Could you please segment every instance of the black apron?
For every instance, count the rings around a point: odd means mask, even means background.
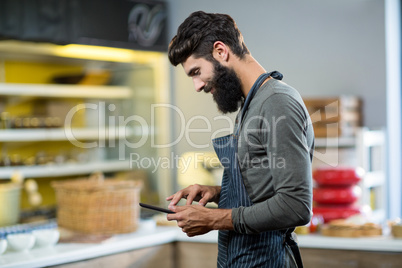
[[[241,234],[233,231],[221,230],[218,236],[218,254],[217,267],[276,267],[281,268],[286,267],[286,262],[291,261],[287,251],[291,249],[296,262],[299,268],[302,267],[301,257],[296,242],[292,239],[291,234],[292,230],[282,231],[278,230],[265,232],[257,234]],[[252,206],[253,204],[245,188],[239,166],[237,156],[238,137],[242,120],[249,104],[258,89],[265,80],[270,76],[275,79],[281,80],[283,76],[278,72],[274,71],[260,76],[254,84],[247,97],[242,109],[241,117],[236,130],[234,134],[218,138],[213,140],[213,146],[224,168],[224,174],[222,180],[219,208],[237,208],[241,206],[245,207]]]

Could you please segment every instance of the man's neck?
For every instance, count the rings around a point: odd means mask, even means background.
[[[233,67],[235,71],[240,79],[244,96],[247,97],[248,94],[250,90],[254,83],[260,75],[266,72],[266,70],[250,55],[246,55],[244,59],[240,60],[240,58]],[[268,80],[271,78],[269,78],[263,82],[265,83]]]

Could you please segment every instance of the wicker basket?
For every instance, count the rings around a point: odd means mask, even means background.
[[[402,225],[398,224],[400,225],[394,224],[396,225],[392,225],[391,230],[392,235],[396,238],[402,238]]]
[[[84,233],[93,234],[112,234],[132,232],[136,230],[139,216],[139,194],[141,187],[140,182],[108,179],[103,179],[103,174],[96,174],[87,179],[80,179],[52,182],[52,187],[55,189],[58,208],[57,215],[57,221],[59,226],[72,230]]]

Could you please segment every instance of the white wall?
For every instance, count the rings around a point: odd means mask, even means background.
[[[384,4],[383,0],[339,0],[333,1],[311,0],[254,0],[246,1],[224,0],[205,0],[201,1],[185,0],[166,0],[169,4],[170,38],[174,36],[179,25],[191,12],[199,10],[230,14],[236,21],[244,36],[246,44],[255,58],[268,70],[278,70],[284,74],[284,81],[298,89],[303,97],[318,96],[336,96],[342,94],[359,95],[364,101],[364,125],[372,128],[386,126],[386,108]],[[219,115],[210,95],[195,92],[191,80],[185,76],[180,66],[172,69],[173,100],[186,116],[186,122],[194,115],[206,115],[213,125],[211,131],[191,138],[192,143],[206,144],[214,132],[221,127],[228,127],[228,123],[223,120],[213,121],[214,117]],[[175,151],[179,154],[194,148],[186,139],[181,139]],[[179,138],[180,125],[183,120],[176,120],[175,136]],[[199,120],[199,126],[205,128],[206,124]]]

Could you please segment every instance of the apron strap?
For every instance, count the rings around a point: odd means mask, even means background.
[[[243,118],[251,101],[259,88],[266,79],[271,76],[273,78],[278,80],[282,80],[283,76],[280,72],[276,71],[271,71],[273,72],[265,73],[261,74],[257,79],[250,90],[247,96],[244,104],[242,110],[240,119],[239,124],[240,125],[243,120]]]
[[[300,251],[297,242],[293,239],[292,232],[293,232],[295,228],[289,228],[291,229],[287,229],[284,233],[284,243],[288,245],[290,248],[292,252],[298,268],[303,268],[303,264]]]

